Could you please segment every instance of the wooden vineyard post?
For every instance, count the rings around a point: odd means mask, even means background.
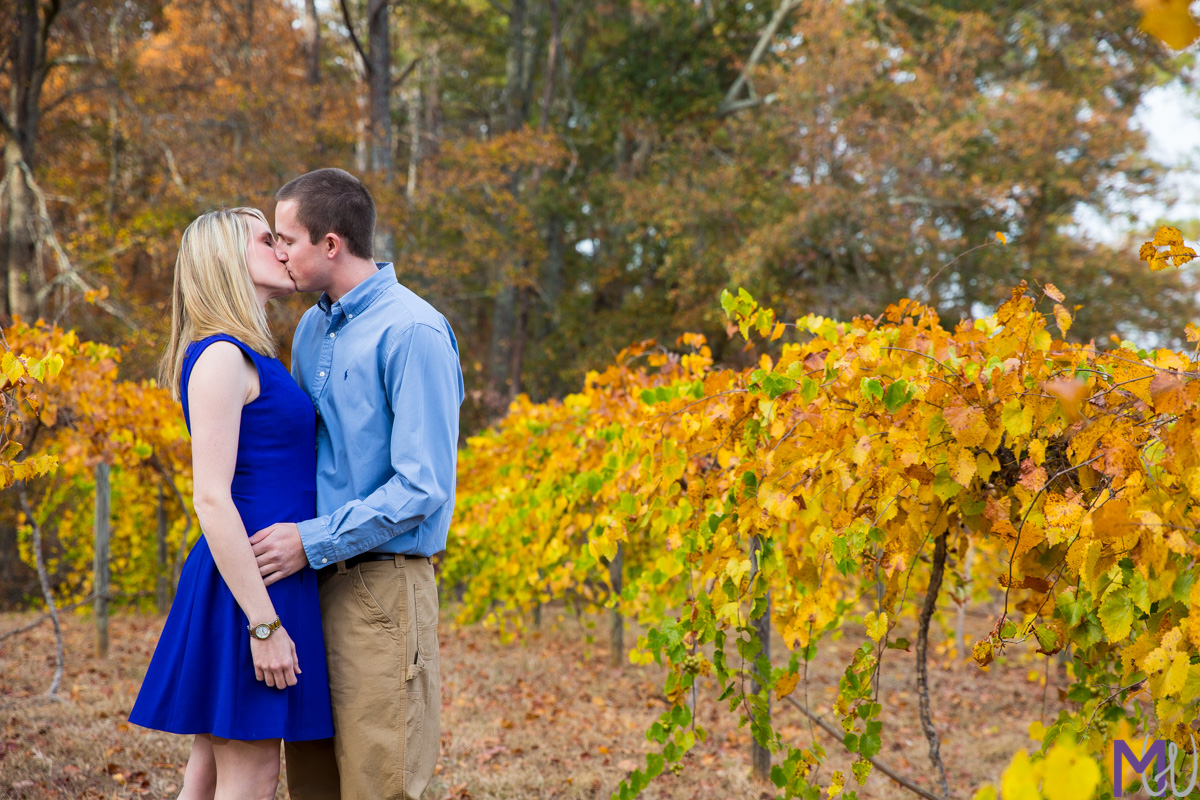
[[[156,589],[157,609],[160,614],[164,614],[168,612],[170,601],[170,580],[167,559],[167,539],[168,525],[163,488],[161,483],[158,488],[157,523],[157,584]]]
[[[612,667],[620,667],[624,662],[624,625],[619,606],[614,606],[611,613],[611,651],[610,655]],[[615,597],[621,593],[623,585],[623,543],[619,543],[614,557],[610,562],[610,578],[613,592]]]
[[[108,618],[110,518],[110,466],[102,461],[95,466],[94,575],[94,608],[96,631],[96,648],[97,658],[106,659],[109,651]]]
[[[533,615],[533,622],[535,629],[540,629],[542,624],[542,604],[539,598],[534,602]],[[538,585],[537,590],[540,594],[543,575],[543,569],[538,567]]]
[[[771,614],[770,595],[768,590],[766,608],[761,616],[752,621],[757,636],[761,644],[761,655],[770,663]],[[751,742],[753,774],[756,780],[769,781],[771,769],[771,751],[759,744],[752,736]],[[756,535],[751,542],[751,585],[757,576],[759,569],[759,554],[762,546],[759,539]],[[756,694],[762,691],[762,687],[757,680],[752,680],[751,692]],[[770,699],[768,694],[766,701],[766,713],[769,720],[770,712]]]

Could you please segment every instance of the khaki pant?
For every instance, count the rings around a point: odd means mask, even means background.
[[[437,631],[438,596],[434,573],[430,560],[399,557],[391,561],[368,561],[346,569],[343,563],[319,571],[320,596],[335,729],[335,739],[285,743],[289,795],[296,800],[418,800],[432,779],[440,748],[440,681]]]

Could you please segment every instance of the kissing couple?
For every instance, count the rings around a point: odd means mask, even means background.
[[[399,282],[392,264],[373,261],[375,205],[365,185],[342,169],[319,169],[292,180],[276,192],[274,232],[261,211],[251,208],[220,209],[198,217],[183,233],[175,269],[170,338],[160,364],[160,380],[180,401],[192,440],[193,504],[203,535],[187,555],[172,606],[129,719],[139,726],[193,736],[180,800],[271,799],[276,794],[283,740],[289,793],[296,800],[420,798],[433,774],[441,743],[437,584],[430,557],[444,549],[454,504],[459,413],[464,391],[457,341],[446,317]],[[320,293],[294,331],[290,371],[279,361],[265,311],[268,301],[297,291]]]

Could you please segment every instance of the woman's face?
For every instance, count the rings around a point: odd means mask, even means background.
[[[269,227],[257,218],[247,216],[251,234],[247,255],[248,269],[260,304],[264,305],[271,299],[288,295],[296,291],[296,287],[285,266],[276,256],[275,241]]]

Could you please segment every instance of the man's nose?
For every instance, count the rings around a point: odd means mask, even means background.
[[[288,261],[288,257],[286,251],[276,246],[275,250],[275,254],[278,261],[286,263]]]

